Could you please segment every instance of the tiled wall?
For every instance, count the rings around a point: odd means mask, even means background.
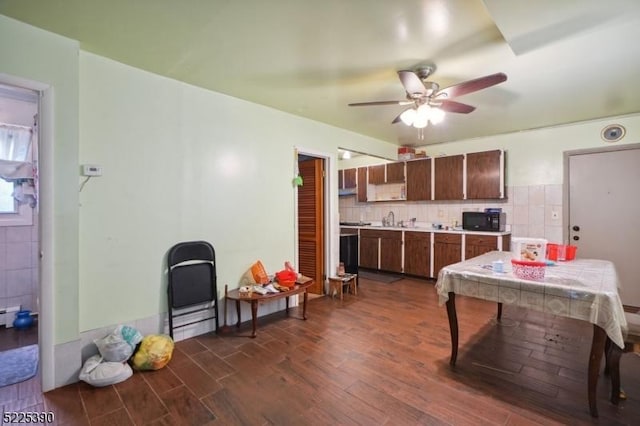
[[[0,227],[0,308],[19,305],[24,309],[37,311],[38,307],[39,282],[38,265],[38,228],[36,220],[33,226],[20,226]]]
[[[379,222],[392,210],[396,221],[416,218],[416,222],[425,226],[429,226],[433,223],[440,223],[444,225],[451,225],[454,220],[461,224],[463,211],[482,211],[488,207],[500,207],[506,214],[507,224],[514,237],[527,237],[544,238],[551,242],[562,243],[562,211],[563,205],[562,184],[550,185],[518,186],[507,188],[507,199],[479,203],[475,201],[384,202],[358,203],[355,196],[341,196],[339,202],[340,221],[356,221]]]

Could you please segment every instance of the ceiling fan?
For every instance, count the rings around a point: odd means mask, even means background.
[[[437,83],[426,80],[435,70],[435,66],[425,66],[414,71],[408,70],[402,70],[398,71],[399,78],[406,91],[406,100],[374,101],[370,102],[350,103],[349,106],[405,105],[411,105],[411,107],[405,110],[393,120],[392,124],[402,121],[406,124],[418,128],[425,128],[429,122],[436,124],[442,121],[446,112],[467,114],[475,110],[473,106],[451,100],[453,98],[484,89],[506,81],[508,77],[503,73],[493,74],[460,83],[441,89]]]

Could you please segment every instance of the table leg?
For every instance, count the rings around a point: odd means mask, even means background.
[[[498,302],[497,315],[497,320],[500,321],[501,319],[502,314],[502,310],[503,304],[500,302]]]
[[[241,323],[241,314],[240,301],[238,300],[235,301],[236,306],[237,316],[237,328],[239,328]]]
[[[306,288],[303,294],[303,320],[306,320],[306,312],[308,296],[308,295]]]
[[[449,321],[450,330],[451,336],[451,350],[450,365],[454,367],[457,359],[458,345],[458,326],[455,303],[455,293],[449,292],[448,294],[449,298],[446,303],[447,313]]]
[[[601,363],[607,336],[605,331],[600,327],[594,324],[593,327],[593,334],[591,350],[589,360],[588,383],[588,397],[591,416],[596,418],[598,417],[597,402],[597,385]]]
[[[251,337],[255,339],[257,332],[256,334],[257,317],[258,301],[256,300],[252,300],[251,303],[252,323],[252,333]]]
[[[289,316],[289,296],[285,297],[285,307],[286,315]]]
[[[607,343],[609,347],[606,356],[606,367],[607,371],[611,377],[611,402],[616,406],[620,400],[620,358],[622,355],[623,350],[619,348],[616,344],[607,339]]]

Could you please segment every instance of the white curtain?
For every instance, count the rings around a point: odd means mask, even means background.
[[[32,134],[32,129],[27,127],[4,124],[0,123],[0,159],[12,161],[26,161],[28,157],[31,146]]]
[[[32,129],[27,127],[0,123],[0,177],[8,182],[13,182],[13,197],[19,204],[28,204],[32,207],[35,207],[37,203],[37,197],[36,188],[34,180],[37,175],[37,169],[31,161],[32,156],[31,149],[36,149],[32,145],[32,137],[34,133]]]

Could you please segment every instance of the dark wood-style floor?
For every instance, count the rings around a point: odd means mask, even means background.
[[[589,417],[586,384],[592,326],[587,323],[505,306],[502,325],[495,322],[496,304],[461,297],[457,298],[460,333],[460,349],[456,370],[449,368],[450,338],[445,308],[438,306],[433,283],[406,279],[388,285],[362,279],[357,297],[346,295],[344,302],[326,297],[309,301],[308,322],[286,317],[280,313],[261,319],[256,340],[232,335],[205,335],[177,343],[170,365],[155,372],[137,372],[124,383],[97,389],[80,382],[41,395],[37,379],[0,389],[0,400],[4,411],[54,411],[58,425],[128,425],[139,424],[172,425],[236,424],[249,425],[409,425],[417,424],[454,425],[556,425],[565,424],[640,425],[640,357],[626,353],[622,359],[622,381],[629,398],[617,407],[609,403],[609,379],[601,374],[598,390],[599,420]]]

